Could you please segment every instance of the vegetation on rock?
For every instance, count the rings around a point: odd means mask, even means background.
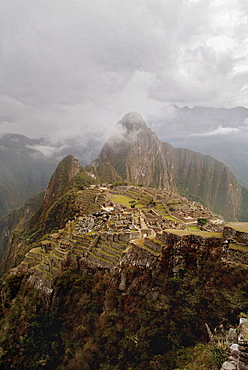
[[[205,325],[206,321],[212,329],[221,323],[225,325],[235,324],[235,319],[240,312],[248,310],[247,299],[247,278],[248,270],[240,267],[229,267],[222,264],[220,260],[211,258],[197,270],[192,264],[185,267],[180,276],[174,276],[169,268],[165,259],[153,270],[147,270],[142,268],[125,266],[115,272],[103,270],[97,271],[87,269],[80,271],[69,269],[61,273],[57,280],[51,305],[46,307],[37,293],[28,283],[23,275],[6,279],[2,295],[1,344],[2,348],[0,364],[2,369],[14,368],[47,369],[169,369],[192,369],[192,351],[196,358],[200,356],[202,363],[198,369],[218,369],[219,363],[213,348],[205,345],[208,340]],[[120,283],[125,278],[125,290],[120,290]]]

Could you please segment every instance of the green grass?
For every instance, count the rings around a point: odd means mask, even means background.
[[[233,243],[231,243],[229,247],[231,249],[243,251],[247,251],[248,253],[248,246],[243,246]]]
[[[180,220],[171,216],[165,216],[166,219],[171,220],[176,222],[180,222]]]
[[[191,235],[195,235],[200,236],[205,238],[214,237],[218,238],[222,238],[222,233],[212,232],[202,231],[186,230],[170,229],[166,229],[165,232],[172,234],[181,235],[179,236]]]
[[[123,195],[119,195],[113,194],[112,196],[111,194],[111,199],[116,203],[122,204],[123,205],[129,208],[131,208],[129,201],[133,201],[134,199],[130,197]],[[137,203],[135,207],[136,208],[144,208],[144,205],[140,203]]]
[[[188,226],[188,229],[194,231],[200,231],[200,229],[196,226]]]
[[[41,247],[34,247],[36,248],[32,248],[29,252],[36,253],[36,254],[40,254],[44,255],[44,254],[41,249]]]
[[[231,228],[237,231],[244,232],[244,233],[248,233],[248,222],[230,222],[232,223],[228,223],[226,226]]]

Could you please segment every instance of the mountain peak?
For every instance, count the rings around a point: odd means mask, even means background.
[[[140,130],[141,129],[147,129],[146,123],[145,122],[140,114],[136,112],[132,111],[124,115],[122,119],[117,123],[117,126],[121,126],[127,130],[127,132],[131,132]]]

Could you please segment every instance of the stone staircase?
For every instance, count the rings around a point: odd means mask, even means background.
[[[45,272],[48,277],[53,278],[60,272],[63,267],[65,262],[67,259],[68,255],[68,251],[63,250],[58,247],[57,247],[47,253],[44,253],[44,257],[40,263],[34,266],[34,270],[42,271]]]
[[[86,215],[95,212],[95,211],[100,209],[101,205],[105,200],[105,192],[103,192],[99,189],[87,189],[80,191],[79,196],[78,194],[77,202],[80,210],[80,214],[82,215]]]
[[[156,201],[156,206],[154,208],[158,214],[159,214],[164,217],[169,215],[169,213],[167,207],[163,201],[159,200],[160,201]]]
[[[92,263],[96,266],[106,268],[112,268],[118,265],[123,255],[124,250],[127,248],[127,243],[122,241],[118,241],[118,234],[108,234],[106,235],[103,233],[94,247],[89,247],[89,248],[86,254],[85,261]]]
[[[79,235],[81,236],[75,235],[73,235],[73,239],[69,241],[72,246],[73,243],[73,247],[72,249],[73,253],[79,256],[80,256],[85,252],[86,252],[96,244],[97,244],[99,238],[97,234],[93,234],[91,235],[87,233],[84,234],[86,235]]]

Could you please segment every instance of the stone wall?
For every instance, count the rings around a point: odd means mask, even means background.
[[[223,237],[227,239],[233,239],[237,241],[238,243],[242,243],[248,246],[248,233],[246,232],[239,231],[234,228],[226,226],[225,225],[223,232]]]
[[[245,251],[237,250],[229,248],[227,254],[227,260],[233,262],[244,264],[248,265],[248,251]]]
[[[143,248],[140,247],[133,243],[131,243],[131,247],[129,251],[124,257],[121,262],[121,264],[126,264],[134,266],[137,266],[145,268],[151,268],[155,265],[158,258],[158,257],[152,254],[148,251]]]
[[[162,251],[162,258],[164,262],[172,272],[173,274],[177,274],[181,271],[183,271],[187,268],[195,267],[198,269],[211,259],[215,260],[222,257],[226,255],[225,243],[223,239],[214,237],[206,238],[194,234],[190,235],[177,235],[172,233],[164,232],[156,237],[164,242],[165,246]]]

